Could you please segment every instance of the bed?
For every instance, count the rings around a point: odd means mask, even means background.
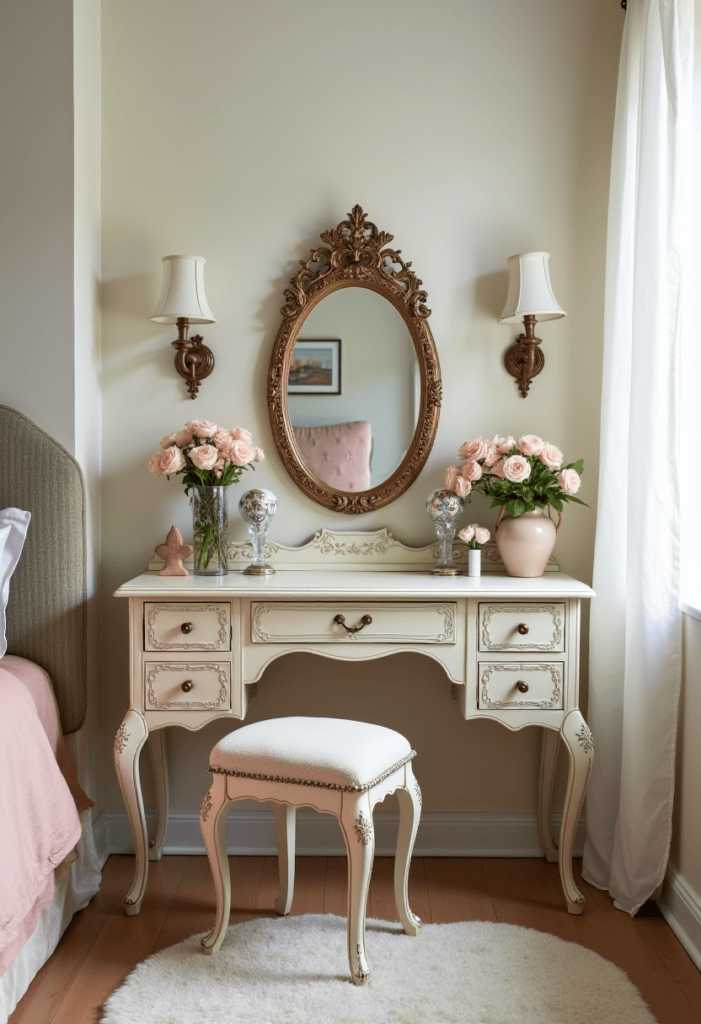
[[[87,676],[85,492],[81,469],[67,451],[20,412],[0,404],[0,436],[3,454],[0,478],[0,509],[22,509],[32,513],[22,553],[10,581],[10,594],[6,612],[7,653],[0,660],[0,795],[2,874],[0,878],[0,1024],[4,1024],[35,975],[54,950],[74,913],[86,905],[99,888],[101,864],[92,839],[91,801],[81,788],[62,737],[81,728],[87,711]]]

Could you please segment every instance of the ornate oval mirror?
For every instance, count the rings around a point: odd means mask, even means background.
[[[404,492],[417,477],[430,453],[438,424],[441,396],[440,366],[427,318],[430,314],[422,284],[398,250],[386,247],[394,236],[378,230],[358,205],[344,222],[319,236],[327,245],[313,250],[285,291],[286,304],[281,310],[283,318],[272,352],[268,378],[268,406],[275,443],[289,475],[307,495],[329,509],[350,514],[368,512],[388,504]]]

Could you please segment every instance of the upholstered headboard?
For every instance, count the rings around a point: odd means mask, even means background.
[[[87,704],[87,665],[86,620],[87,616],[85,490],[82,472],[71,454],[23,414],[7,406],[0,405],[0,508],[17,507],[31,512],[32,516],[22,557],[11,581],[7,620],[8,653],[28,658],[42,666],[53,679],[64,734],[76,731],[84,721]]]

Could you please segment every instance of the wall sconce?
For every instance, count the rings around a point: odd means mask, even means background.
[[[191,400],[196,398],[201,380],[210,375],[214,367],[214,357],[210,349],[204,345],[202,336],[196,335],[188,340],[187,335],[190,324],[203,324],[216,322],[206,298],[204,287],[204,258],[184,255],[163,256],[164,271],[162,291],[156,309],[149,319],[157,323],[178,324],[178,339],[171,343],[176,350],[175,363],[176,371],[186,380]]]
[[[506,304],[498,323],[515,324],[523,318],[525,332],[505,351],[504,364],[508,372],[516,378],[522,397],[527,397],[532,379],[542,371],[545,361],[543,353],[539,346],[542,340],[534,336],[535,321],[555,319],[566,316],[554,296],[549,273],[549,252],[531,252],[510,256],[507,261],[510,275]]]

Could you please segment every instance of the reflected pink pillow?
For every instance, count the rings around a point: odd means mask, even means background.
[[[293,427],[298,448],[305,464],[319,479],[340,491],[357,492],[369,489],[371,477],[372,432],[370,423],[366,421],[354,422],[311,427]]]

